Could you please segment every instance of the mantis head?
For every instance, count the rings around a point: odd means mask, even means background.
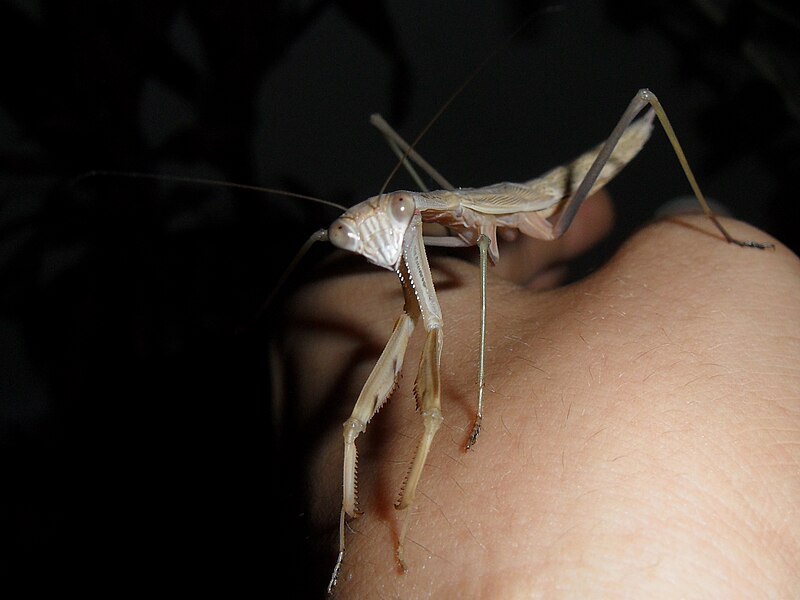
[[[416,205],[412,193],[400,191],[375,196],[350,208],[328,228],[328,239],[336,247],[362,255],[373,264],[391,270],[396,269],[401,258],[405,236],[413,217]]]

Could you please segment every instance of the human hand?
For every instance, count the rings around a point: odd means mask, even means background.
[[[445,323],[442,380],[444,424],[437,437],[421,480],[405,546],[408,573],[399,574],[395,554],[401,517],[393,507],[422,429],[411,390],[422,335],[411,340],[402,383],[359,440],[359,507],[365,514],[352,522],[338,591],[342,597],[520,597],[561,595],[566,597],[791,596],[800,587],[800,476],[800,261],[780,244],[775,252],[730,247],[703,216],[682,216],[646,227],[631,238],[605,267],[579,283],[541,291],[559,282],[559,265],[603,233],[603,201],[586,204],[599,213],[574,223],[574,238],[501,249],[501,265],[489,273],[486,409],[482,433],[472,452],[463,451],[474,417],[478,344],[478,274],[476,266],[457,259],[431,259]],[[341,500],[342,422],[346,418],[403,302],[395,277],[371,270],[322,280],[303,289],[295,299],[288,344],[290,360],[306,369],[296,400],[311,420],[325,413],[332,418],[308,466],[315,524],[334,528]],[[734,236],[765,241],[766,235],[741,223],[725,220]],[[331,567],[336,543],[330,542]]]

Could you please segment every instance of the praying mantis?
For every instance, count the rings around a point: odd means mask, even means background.
[[[413,388],[423,431],[395,508],[405,513],[397,545],[397,561],[406,571],[403,546],[420,479],[436,434],[444,421],[440,375],[444,322],[424,246],[431,245],[455,247],[477,245],[480,251],[481,279],[481,314],[477,396],[474,424],[464,447],[473,448],[479,436],[484,410],[486,319],[486,272],[489,259],[496,264],[500,259],[497,241],[498,229],[515,230],[531,238],[551,241],[564,235],[584,200],[612,179],[639,152],[650,136],[656,116],[666,133],[701,208],[728,243],[762,250],[772,244],[739,240],[730,235],[714,215],[702,193],[662,105],[653,92],[643,88],[636,93],[606,141],[565,166],[556,167],[540,177],[523,183],[502,183],[476,188],[454,188],[377,115],[372,120],[413,175],[412,160],[440,185],[442,190],[382,192],[346,210],[329,228],[313,235],[310,241],[328,240],[336,247],[361,255],[374,265],[396,272],[404,293],[404,305],[385,346],[364,385],[351,414],[343,426],[344,452],[338,554],[328,587],[329,594],[336,586],[345,556],[346,520],[359,514],[356,499],[357,439],[393,392],[402,369],[409,339],[420,319],[426,335]],[[440,223],[454,235],[434,238],[423,234],[423,222]],[[644,117],[635,119],[647,107]]]

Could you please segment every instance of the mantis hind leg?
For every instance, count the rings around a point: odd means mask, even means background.
[[[714,214],[704,196],[691,169],[676,135],[662,105],[654,93],[646,89],[641,89],[635,95],[607,140],[603,145],[596,158],[575,191],[565,205],[554,227],[554,237],[560,237],[567,230],[584,200],[591,192],[603,169],[612,157],[612,153],[628,127],[640,111],[649,105],[654,111],[670,142],[687,179],[704,213],[721,233],[727,242],[742,246],[762,249],[775,247],[772,244],[745,240],[739,240],[730,235]]]

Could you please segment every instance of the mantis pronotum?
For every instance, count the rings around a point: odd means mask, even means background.
[[[382,193],[350,208],[324,232],[317,232],[315,239],[328,239],[336,246],[364,256],[371,263],[398,273],[406,302],[389,339],[362,390],[351,415],[344,424],[343,498],[340,515],[338,556],[328,588],[330,592],[336,584],[345,554],[345,518],[356,516],[356,439],[393,391],[402,368],[409,337],[421,316],[426,335],[414,388],[424,430],[396,507],[406,513],[398,540],[397,559],[405,571],[403,548],[409,514],[432,442],[444,419],[441,406],[440,359],[443,342],[443,320],[425,251],[425,245],[480,246],[482,275],[481,346],[476,417],[465,447],[469,450],[478,439],[483,413],[485,325],[485,280],[487,256],[495,263],[499,260],[496,228],[516,230],[535,239],[550,240],[558,238],[568,229],[579,207],[591,193],[601,188],[637,154],[651,134],[653,118],[657,116],[669,139],[699,204],[727,242],[746,247],[767,248],[770,244],[738,240],[730,236],[711,211],[697,183],[659,100],[647,89],[638,90],[606,142],[564,166],[557,167],[538,178],[519,184],[505,182],[479,188],[455,189],[379,118],[372,119],[404,162],[411,159],[444,188],[436,191]],[[440,223],[454,233],[454,237],[432,238],[423,235],[422,222]],[[648,110],[642,118],[633,120],[647,106]]]

